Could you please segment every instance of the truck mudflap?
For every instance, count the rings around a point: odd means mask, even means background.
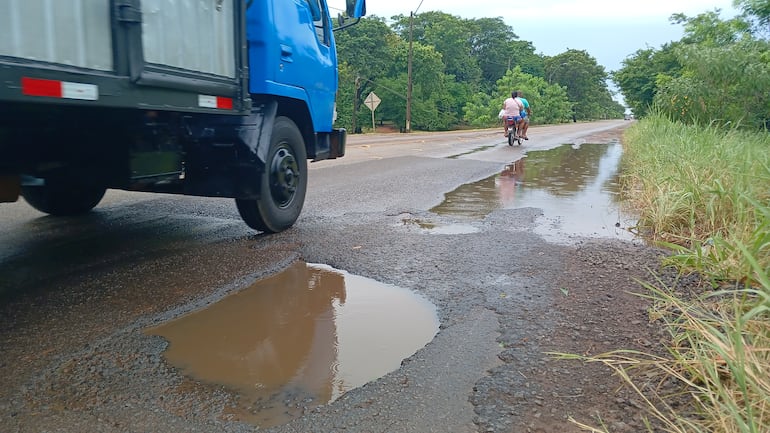
[[[333,159],[344,156],[346,143],[346,130],[342,128],[340,129],[334,129],[330,132],[326,133],[316,133],[314,139],[314,143],[310,143],[315,147],[308,148],[308,155],[313,158],[312,161],[315,162],[329,159]]]
[[[17,175],[4,175],[0,174],[0,202],[13,202],[17,201],[20,195],[21,187],[21,178]]]
[[[330,136],[330,146],[329,159],[333,159],[345,156],[346,142],[347,135],[344,127],[339,129],[334,129]]]

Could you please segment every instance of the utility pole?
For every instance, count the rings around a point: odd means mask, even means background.
[[[412,90],[412,69],[413,47],[413,38],[412,34],[413,30],[413,24],[414,12],[410,12],[409,37],[408,66],[408,75],[407,96],[406,107],[405,128],[405,132],[411,132],[411,112]]]
[[[410,12],[409,33],[408,69],[407,101],[405,123],[405,132],[411,132],[411,116],[412,94],[412,76],[413,48],[413,23],[415,15],[424,1],[420,0],[420,2],[414,11]]]

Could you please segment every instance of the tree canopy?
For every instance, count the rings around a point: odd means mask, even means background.
[[[596,60],[585,51],[570,49],[563,53],[545,59],[544,70],[548,82],[561,85],[565,88],[574,113],[577,119],[596,119],[608,117],[611,112],[618,111],[621,116],[624,108],[612,105],[612,99],[607,86],[608,75],[603,66],[599,65]]]
[[[637,116],[644,116],[653,108],[677,120],[688,123],[725,125],[753,128],[767,128],[770,121],[770,43],[766,26],[770,21],[770,0],[738,0],[734,2],[743,12],[741,16],[729,19],[721,19],[718,11],[710,11],[691,17],[678,13],[671,17],[672,23],[684,26],[684,34],[681,40],[656,49],[640,50],[625,60],[621,69],[612,74],[626,101]]]

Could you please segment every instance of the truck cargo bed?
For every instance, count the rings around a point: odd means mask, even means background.
[[[249,110],[246,76],[241,73],[245,60],[244,2],[233,0],[141,0],[110,0],[6,0],[0,3],[0,100],[36,103],[52,103],[202,112],[220,112],[241,114]]]

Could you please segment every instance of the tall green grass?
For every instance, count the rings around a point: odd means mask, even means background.
[[[647,422],[648,431],[689,432],[770,433],[770,136],[769,132],[752,133],[713,126],[706,128],[675,123],[659,115],[652,115],[629,128],[624,136],[625,149],[623,163],[625,192],[641,216],[637,230],[649,240],[667,246],[674,251],[667,263],[676,266],[684,273],[695,272],[713,284],[688,299],[681,299],[660,281],[654,283],[642,282],[647,297],[652,300],[651,320],[661,321],[671,335],[667,356],[662,356],[627,350],[620,350],[592,357],[566,354],[554,354],[562,358],[603,363],[615,371],[648,405],[650,415],[657,423]],[[598,428],[572,421],[586,431],[607,432],[606,428]],[[650,380],[653,371],[658,371],[658,381]],[[657,385],[674,382],[676,387]]]
[[[753,133],[735,129],[727,129],[716,126],[702,127],[672,122],[662,116],[653,115],[629,128],[624,136],[623,179],[628,196],[640,214],[637,230],[646,238],[672,248],[677,252],[670,260],[683,269],[701,273],[715,281],[757,280],[752,267],[738,245],[745,245],[764,270],[770,268],[770,135],[766,132]]]

